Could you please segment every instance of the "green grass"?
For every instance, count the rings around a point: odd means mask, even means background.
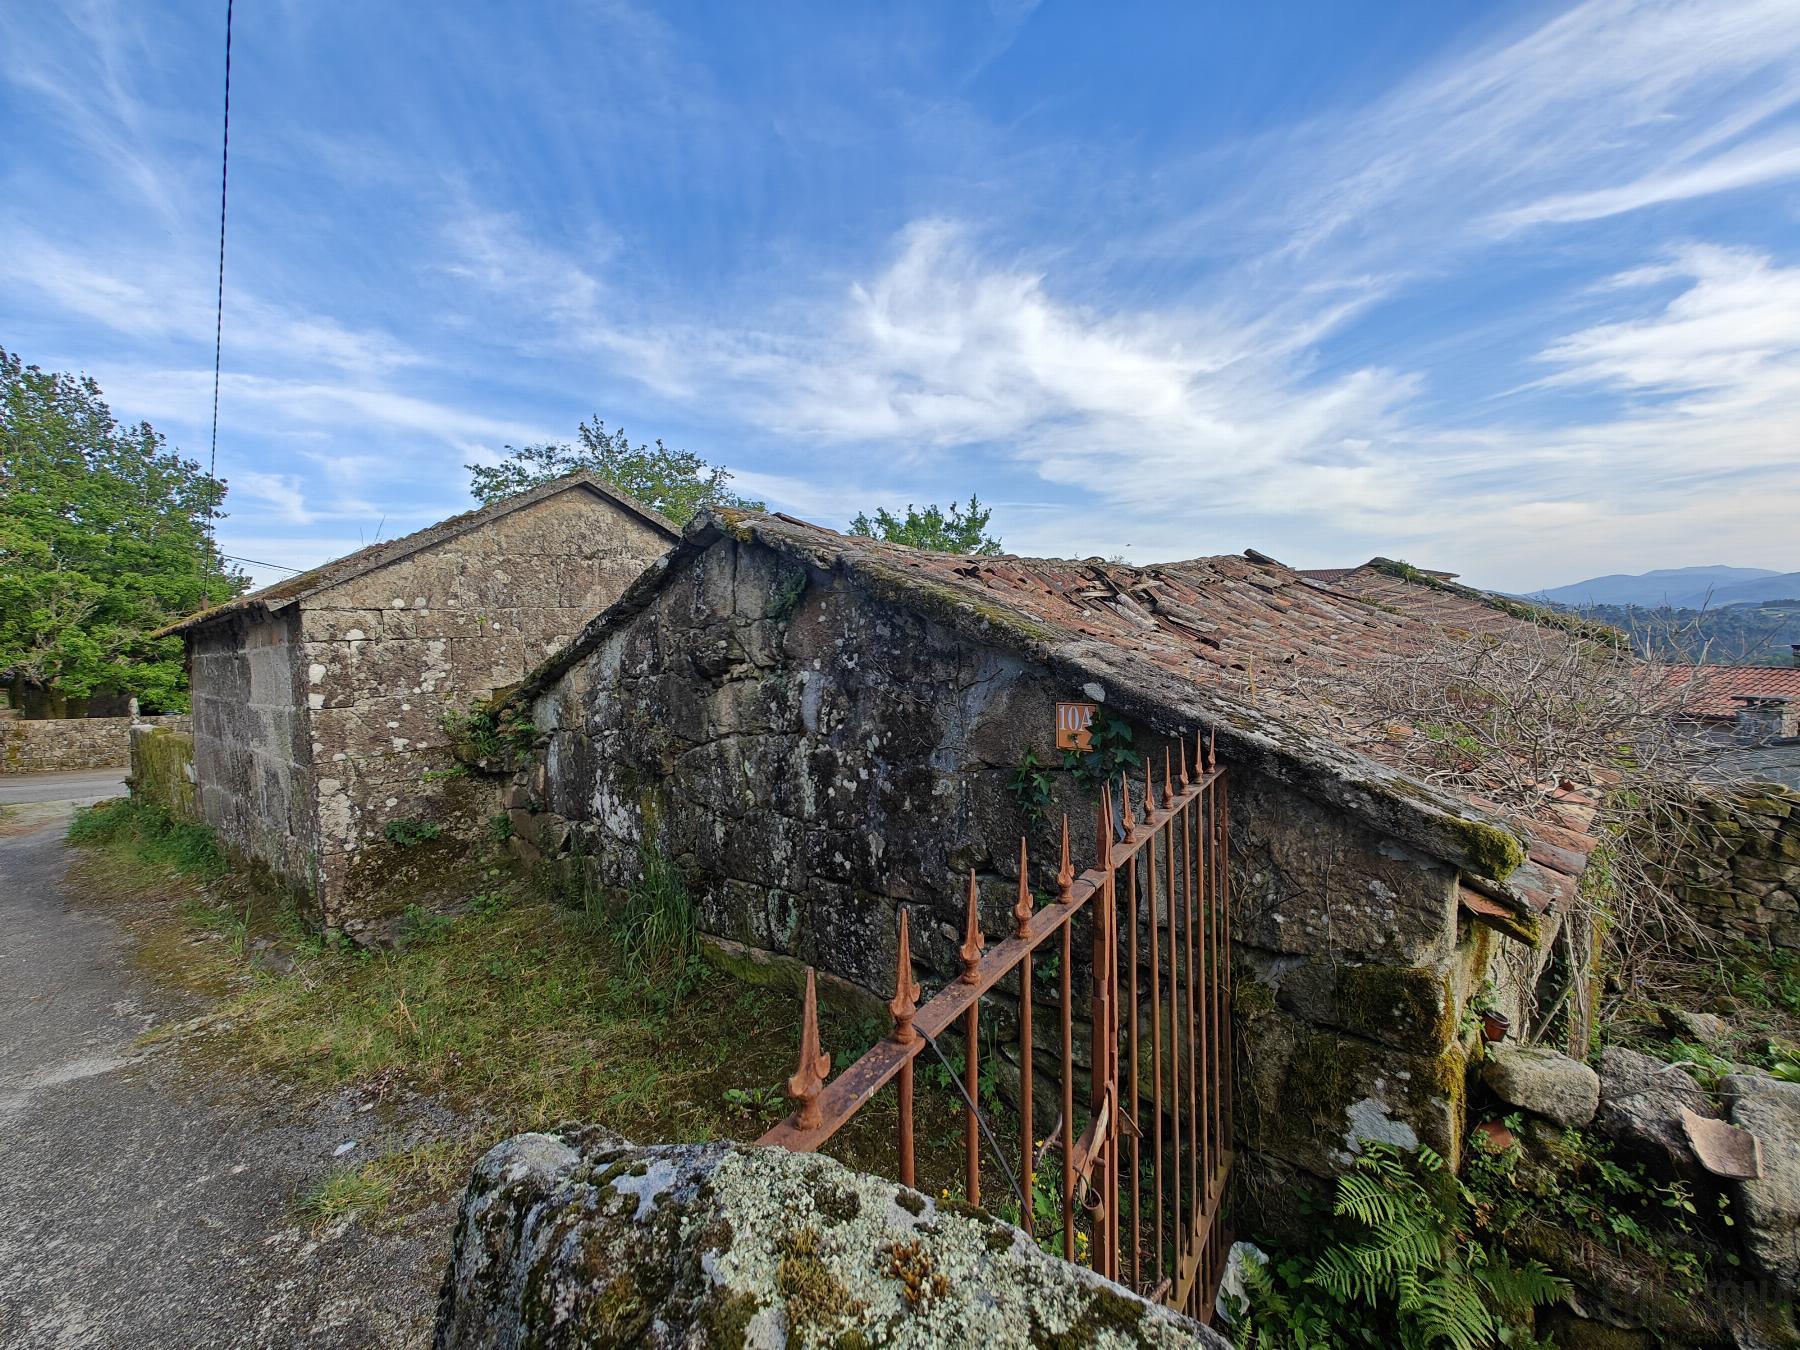
[[[1664,961],[1649,970],[1641,983],[1597,1030],[1601,1042],[1623,1044],[1679,1065],[1710,1093],[1716,1094],[1722,1077],[1747,1068],[1766,1071],[1791,1081],[1800,1081],[1800,955],[1739,942],[1708,954]],[[1717,1013],[1726,1019],[1724,1033],[1716,1043],[1701,1045],[1672,1033],[1664,1023],[1663,1012],[1668,1008]]]
[[[335,1170],[303,1189],[296,1198],[296,1207],[301,1214],[322,1225],[352,1212],[373,1216],[385,1210],[392,1196],[392,1184],[366,1168]]]
[[[153,866],[165,866],[185,876],[203,880],[219,878],[226,871],[226,860],[210,829],[176,820],[159,808],[127,798],[105,801],[77,813],[70,823],[67,837],[71,843],[81,845],[126,844],[142,863]]]
[[[787,1109],[778,1094],[798,1055],[800,1001],[790,990],[744,984],[701,960],[692,902],[678,871],[648,854],[640,881],[623,896],[544,883],[495,864],[470,870],[462,913],[406,912],[393,947],[373,949],[323,943],[285,898],[222,868],[210,839],[121,803],[86,813],[70,837],[88,848],[70,879],[138,935],[138,962],[156,977],[208,998],[217,1017],[183,1046],[208,1072],[271,1076],[306,1097],[362,1086],[380,1095],[399,1082],[464,1114],[443,1136],[321,1179],[301,1199],[302,1208],[322,1220],[351,1209],[392,1222],[459,1189],[475,1156],[501,1137],[572,1120],[600,1124],[641,1143],[755,1138]],[[935,1190],[960,1174],[960,1136],[952,1092],[921,1090],[918,1116],[920,1183]],[[827,1149],[858,1168],[892,1173],[896,1117],[892,1091],[880,1094]],[[840,1070],[885,1030],[836,1016],[826,1009],[822,1029]]]

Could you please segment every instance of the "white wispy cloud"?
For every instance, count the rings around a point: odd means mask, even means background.
[[[1614,278],[1616,288],[1636,290],[1676,280],[1684,287],[1660,309],[1642,316],[1596,325],[1561,338],[1546,349],[1544,359],[1561,367],[1553,382],[1597,384],[1636,392],[1686,394],[1679,411],[1710,416],[1765,408],[1792,398],[1800,365],[1800,267],[1779,267],[1766,255],[1750,250],[1694,245],[1681,248],[1667,264],[1636,269]]]
[[[310,525],[318,516],[307,508],[301,482],[297,475],[241,470],[232,477],[231,485],[234,492],[247,494],[253,499],[270,507],[277,518],[291,524]]]
[[[1694,244],[1612,286],[1610,303],[1630,316],[1567,331],[1544,346],[1549,385],[1626,397],[1608,416],[1561,424],[1438,425],[1420,400],[1429,379],[1394,351],[1325,364],[1319,351],[1350,323],[1404,289],[1442,285],[1500,234],[1530,224],[1551,228],[1781,180],[1800,171],[1800,142],[1782,120],[1800,107],[1800,17],[1788,3],[1640,4],[1593,0],[1511,40],[1423,72],[1357,115],[1262,145],[1266,168],[1222,208],[1143,232],[1135,248],[1170,252],[1230,216],[1239,257],[1195,288],[1132,309],[1098,299],[1092,280],[1049,252],[1033,264],[996,234],[939,217],[913,223],[880,269],[783,330],[754,326],[682,342],[680,383],[735,399],[746,414],[798,446],[861,445],[907,465],[974,452],[1025,467],[1049,485],[1129,512],[1136,551],[1192,552],[1192,514],[1231,511],[1286,532],[1324,521],[1390,552],[1412,542],[1512,567],[1520,534],[1583,531],[1595,547],[1627,545],[1643,521],[1691,518],[1682,546],[1710,519],[1775,520],[1692,480],[1696,456],[1751,467],[1800,466],[1795,399],[1793,270],[1754,250]],[[1664,308],[1645,314],[1643,290],[1654,283],[1679,290]],[[1481,519],[1477,528],[1440,529],[1447,502]],[[1794,483],[1774,487],[1797,509]]]
[[[1602,218],[1654,205],[1777,182],[1800,176],[1800,135],[1792,134],[1768,138],[1734,148],[1704,162],[1670,167],[1622,186],[1556,195],[1504,214],[1499,223],[1508,228],[1544,223],[1570,223]]]
[[[216,275],[193,258],[185,268],[172,263],[165,250],[135,250],[111,267],[91,260],[73,248],[55,243],[27,229],[0,232],[0,283],[63,314],[79,316],[104,329],[131,337],[177,339],[210,348],[215,318]],[[317,366],[374,377],[428,362],[428,357],[386,332],[348,326],[327,314],[300,310],[265,299],[242,283],[234,282],[228,293],[225,317],[234,359],[275,358],[288,370]]]
[[[419,509],[450,499],[448,460],[489,457],[501,443],[568,438],[573,427],[532,407],[552,390],[604,400],[609,417],[676,414],[757,451],[706,450],[740,470],[740,486],[800,513],[841,519],[862,506],[1003,482],[1002,529],[1014,547],[1172,557],[1286,537],[1312,549],[1379,551],[1495,568],[1496,581],[1542,582],[1519,540],[1554,539],[1560,557],[1625,548],[1653,532],[1673,550],[1700,548],[1719,530],[1772,550],[1800,506],[1799,261],[1764,232],[1694,224],[1695,207],[1800,179],[1800,14],[1790,0],[1587,0],[1550,15],[1498,12],[1499,36],[1460,44],[1364,104],[1151,165],[1077,139],[1032,143],[973,193],[955,177],[906,179],[862,248],[816,256],[808,236],[729,242],[731,279],[651,266],[638,236],[594,208],[552,217],[510,195],[499,161],[464,178],[454,156],[408,199],[426,257],[390,244],[416,322],[371,318],[346,287],[318,292],[280,258],[228,281],[225,425],[284,453],[233,477],[263,531],[369,513],[410,488]],[[0,297],[72,319],[138,355],[114,365],[107,390],[122,407],[203,427],[211,396],[212,254],[204,247],[177,261],[154,231],[116,249],[104,223],[73,238],[26,218],[0,230]],[[667,151],[668,173],[703,175],[772,135],[792,154],[828,143],[841,127],[781,106],[753,128],[674,21],[614,5],[592,88],[541,124],[550,160],[629,183],[617,160]],[[209,116],[158,120],[142,22],[107,7],[81,7],[73,28],[105,42],[56,42],[0,12],[0,74],[64,119],[61,128],[156,217],[217,195]],[[1563,258],[1557,285],[1517,321],[1488,386],[1446,390],[1424,342],[1456,351],[1490,258]],[[1010,137],[940,91],[927,119],[948,157],[1001,153]],[[1438,325],[1428,336],[1379,320],[1424,296]],[[516,149],[476,127],[457,155]],[[1028,11],[1006,4],[996,42],[1008,41]],[[878,97],[858,106],[858,135],[880,120]],[[731,230],[733,202],[696,228]],[[450,49],[478,63],[476,29]],[[774,235],[795,205],[754,222]],[[306,157],[332,162],[327,136]]]

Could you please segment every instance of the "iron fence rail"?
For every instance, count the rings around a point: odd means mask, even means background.
[[[1078,1254],[1077,1232],[1085,1228],[1088,1263],[1098,1272],[1207,1321],[1229,1244],[1225,1223],[1231,1165],[1230,917],[1228,788],[1211,743],[1196,739],[1190,776],[1185,746],[1165,753],[1160,791],[1146,762],[1137,818],[1128,778],[1102,789],[1096,811],[1095,864],[1076,875],[1071,868],[1068,820],[1062,824],[1055,899],[1039,908],[1032,899],[1028,843],[1022,839],[1012,934],[989,946],[980,926],[975,876],[968,879],[961,974],[922,1004],[911,962],[909,911],[900,909],[891,1033],[833,1078],[820,1046],[814,974],[807,970],[799,1067],[786,1086],[796,1109],[759,1140],[798,1151],[818,1150],[887,1084],[896,1083],[898,1173],[903,1184],[916,1185],[915,1061],[926,1045],[955,1029],[964,1040],[964,1185],[969,1203],[981,1204],[983,1123],[978,1109],[981,1000],[1017,972],[1018,1122],[1018,1184],[1022,1226],[1031,1231],[1035,1176],[1053,1146],[1061,1159],[1058,1210],[1062,1253]],[[1035,1142],[1036,1033],[1035,958],[1047,947],[1057,952],[1057,1085],[1061,1117],[1041,1147]],[[1090,944],[1089,1070],[1084,1129],[1076,1136],[1076,1045],[1072,968],[1077,918],[1085,918]],[[1148,1031],[1148,1083],[1142,1054]]]

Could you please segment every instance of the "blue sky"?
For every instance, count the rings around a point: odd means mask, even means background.
[[[1154,560],[1257,548],[1302,567],[1397,555],[1510,590],[1659,566],[1724,563],[1800,570],[1800,7],[1788,0],[1670,4],[1057,4],[380,5],[242,0],[234,22],[230,211],[219,466],[232,485],[220,541],[229,552],[300,568],[467,507],[466,463],[528,440],[569,439],[587,414],[724,462],[773,507],[837,526],[865,507],[982,494],[1014,551]],[[38,364],[93,373],[121,416],[148,419],[204,460],[210,415],[223,4],[70,3],[1,7],[0,342]]]

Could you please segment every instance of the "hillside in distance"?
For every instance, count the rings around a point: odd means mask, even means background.
[[[1773,601],[1800,599],[1800,572],[1776,574],[1720,587],[1713,592],[1712,603],[1714,607],[1744,604],[1762,604]]]
[[[1713,606],[1704,609],[1615,605],[1554,606],[1616,628],[1627,635],[1634,651],[1648,658],[1675,663],[1794,665],[1796,644],[1800,644],[1800,604],[1799,600]]]
[[[1571,607],[1614,606],[1666,607],[1688,609],[1800,597],[1800,573],[1782,573],[1769,569],[1716,565],[1653,570],[1640,574],[1613,574],[1532,592],[1529,598]]]

